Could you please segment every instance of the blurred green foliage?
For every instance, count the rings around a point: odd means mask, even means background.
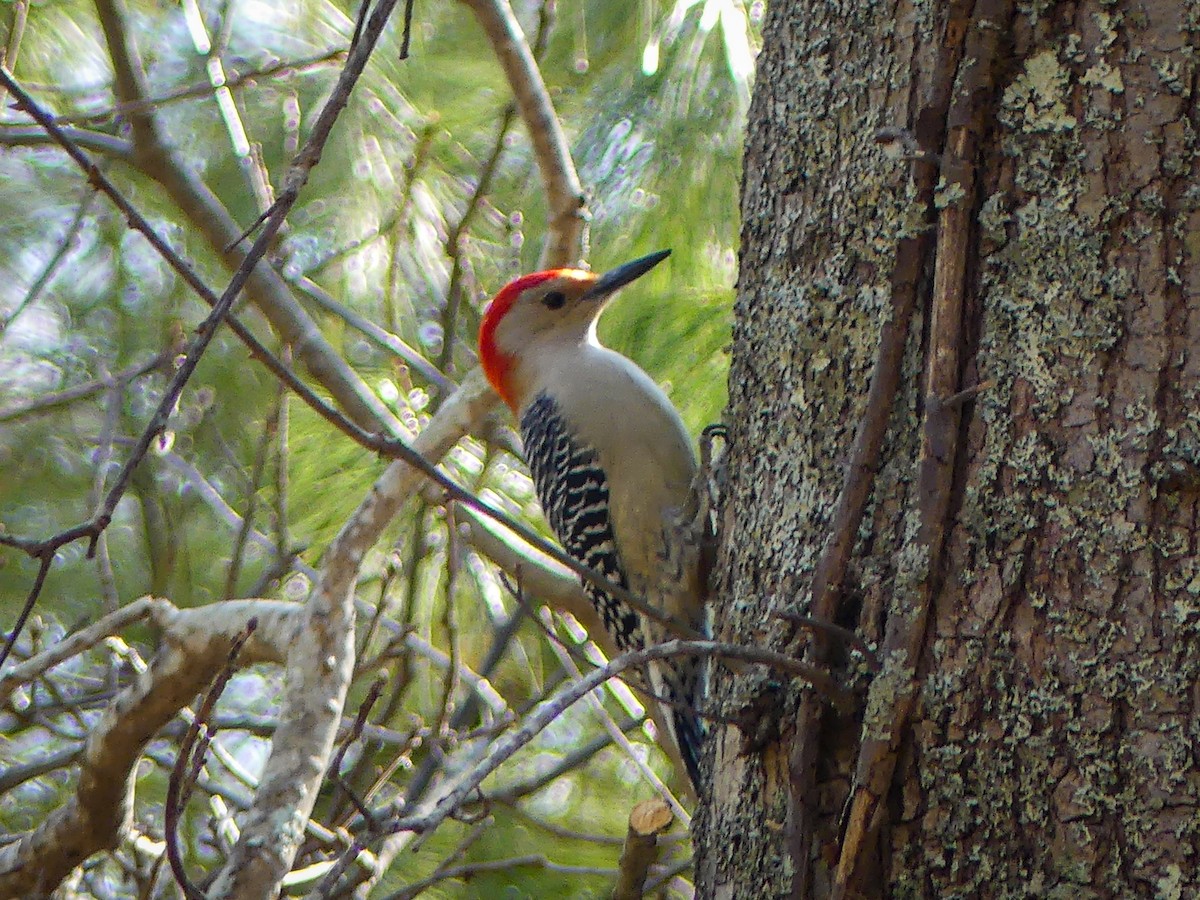
[[[614,304],[600,328],[604,342],[632,356],[665,385],[694,433],[722,415],[737,237],[741,142],[761,6],[728,0],[627,3],[587,0],[553,5],[541,65],[590,199],[589,262],[598,270],[665,246],[673,257]],[[399,60],[399,18],[389,28],[292,216],[274,259],[286,279],[309,276],[330,294],[460,375],[474,363],[474,329],[485,301],[510,277],[537,266],[546,211],[526,132],[519,120],[509,129],[488,191],[458,241],[464,305],[452,322],[445,313],[453,266],[447,247],[496,143],[511,94],[485,38],[465,5],[417,3],[410,59]],[[102,197],[92,198],[79,171],[55,148],[0,141],[0,526],[13,534],[43,538],[86,519],[96,504],[101,447],[113,443],[103,476],[108,485],[152,411],[166,380],[161,369],[128,382],[118,396],[104,390],[50,409],[3,417],[21,404],[116,373],[170,349],[207,310]],[[153,591],[187,607],[250,593],[302,599],[307,583],[300,575],[272,576],[277,555],[249,541],[231,577],[240,515],[312,566],[384,465],[281,391],[227,332],[214,341],[180,401],[165,439],[145,460],[106,537],[118,601]],[[277,187],[329,90],[353,25],[353,9],[327,2],[203,3],[189,26],[184,5],[131,1],[128,22],[154,96],[208,83],[200,21],[227,75],[326,56],[234,87],[232,117],[207,89],[157,106],[156,116],[183,160],[244,224],[256,218],[255,166]],[[463,661],[476,668],[513,604],[486,564],[472,556],[450,584],[446,512],[415,503],[363,569],[360,594],[440,648],[453,638]],[[108,53],[91,3],[62,0],[31,6],[14,74],[53,112],[97,133],[128,137],[114,106]],[[565,775],[527,805],[541,819],[618,837],[638,782],[622,754],[609,747],[584,770]],[[304,301],[332,343],[403,420],[418,428],[437,402],[431,386],[340,319]],[[105,611],[98,568],[78,542],[59,553],[26,640],[44,643]],[[219,292],[228,276],[195,227],[135,165],[96,157],[124,193]],[[552,835],[499,808],[488,831],[464,854],[465,861],[536,853],[576,866],[612,867],[617,848]],[[429,896],[602,896],[607,878],[527,866],[438,885]],[[527,479],[506,453],[469,441],[445,464],[454,475],[544,531]],[[560,666],[528,623],[491,679],[514,709],[537,698]],[[444,684],[437,668],[392,661],[392,678],[407,678],[405,699],[388,722],[396,730],[438,717]],[[543,769],[598,731],[595,717],[581,704],[497,779]],[[63,781],[49,777],[0,797],[0,828],[24,828],[54,806]],[[0,764],[26,761],[70,740],[0,713]],[[18,552],[0,548],[0,615],[11,622],[31,585],[37,566]],[[470,827],[454,824],[388,875],[392,888],[428,874]],[[74,689],[100,692],[113,655],[99,650],[72,671]],[[261,675],[258,688],[225,697],[267,716],[272,701]],[[515,10],[531,37],[547,9],[520,1]],[[196,859],[210,861],[199,818],[189,836]],[[152,820],[162,789],[148,786],[141,816]],[[29,121],[4,104],[0,132]],[[246,308],[242,314],[260,335],[270,335],[263,318]],[[14,5],[0,5],[0,29],[11,28]],[[254,150],[239,155],[239,126]],[[408,748],[417,764],[429,751]],[[664,772],[658,749],[646,750]]]

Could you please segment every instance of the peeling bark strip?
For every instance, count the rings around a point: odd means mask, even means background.
[[[973,254],[973,223],[977,209],[976,164],[980,135],[989,117],[1000,36],[1009,32],[1012,6],[1005,0],[979,0],[968,27],[965,52],[956,77],[955,95],[949,111],[937,203],[940,208],[929,328],[917,493],[919,525],[913,555],[917,562],[915,590],[899,592],[900,607],[890,611],[883,649],[884,670],[871,687],[832,897],[837,900],[862,892],[860,873],[867,869],[868,842],[883,818],[879,803],[890,787],[901,740],[917,693],[917,665],[925,640],[927,616],[943,579],[942,561],[946,536],[953,523],[948,520],[958,441],[960,406],[948,402],[959,393],[964,309],[968,263]]]
[[[812,578],[810,615],[818,620],[834,621],[849,562],[873,484],[888,423],[901,377],[900,372],[917,295],[928,259],[931,231],[922,227],[913,235],[905,235],[898,240],[891,280],[892,315],[882,328],[865,408],[856,433],[851,457],[830,525],[830,534]],[[802,696],[789,763],[788,850],[793,866],[792,897],[803,898],[811,895],[810,850],[814,837],[816,764],[824,701],[811,690]],[[914,206],[933,217],[937,170],[934,148],[942,145],[953,80],[961,54],[970,14],[970,0],[950,5],[927,105],[916,117],[912,151],[917,154],[912,166]],[[823,644],[810,641],[806,658],[817,663],[824,661]]]
[[[727,488],[717,580],[720,638],[816,655],[818,640],[799,638],[778,612],[830,616],[879,646],[884,665],[859,716],[822,710],[799,690],[776,692],[760,704],[774,715],[749,739],[732,727],[714,731],[712,802],[694,820],[699,897],[849,897],[1200,896],[1200,783],[1195,779],[1200,670],[1200,413],[1200,161],[1196,16],[1165,0],[1015,5],[1000,0],[892,6],[785,1],[769,4],[746,148],[741,259],[731,373]],[[914,138],[900,149],[940,152],[934,280],[900,364],[876,463],[869,451],[882,368],[904,247],[918,247],[929,218],[919,159],[913,177],[866,142],[880,132]],[[723,712],[744,708],[762,689],[740,674],[713,685]],[[945,66],[955,40],[964,57]]]

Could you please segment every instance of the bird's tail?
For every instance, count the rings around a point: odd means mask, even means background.
[[[674,660],[666,660],[651,665],[649,670],[651,688],[660,701],[661,720],[670,730],[670,737],[683,763],[693,787],[699,792],[701,782],[700,761],[706,732],[697,705],[700,699],[700,659],[684,657]]]
[[[701,784],[700,761],[705,733],[703,725],[698,715],[693,710],[676,708],[671,713],[674,735],[679,752],[695,791],[699,793]]]

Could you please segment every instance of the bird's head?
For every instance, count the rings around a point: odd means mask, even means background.
[[[510,407],[517,409],[515,377],[521,361],[551,345],[567,346],[584,342],[593,334],[596,321],[608,301],[619,289],[647,272],[670,254],[668,249],[645,256],[601,274],[579,269],[554,269],[526,275],[511,281],[492,300],[484,313],[479,332],[479,348],[481,364],[491,384]]]

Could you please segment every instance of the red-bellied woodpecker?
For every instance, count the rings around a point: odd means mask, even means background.
[[[569,555],[696,633],[704,630],[705,579],[685,521],[697,465],[691,441],[678,413],[656,383],[631,360],[598,344],[596,320],[613,294],[666,258],[670,251],[659,251],[600,275],[579,269],[557,269],[530,274],[512,281],[496,295],[483,316],[479,334],[480,357],[487,378],[518,417],[526,456],[546,518]],[[678,657],[650,666],[652,692],[666,703],[663,714],[693,784],[698,784],[698,762],[702,729],[695,709],[700,681],[701,662],[691,657]],[[587,580],[583,585],[619,651],[637,649],[670,637],[669,628]]]

